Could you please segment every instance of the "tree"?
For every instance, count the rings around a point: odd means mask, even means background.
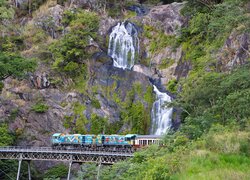
[[[9,21],[14,18],[15,11],[14,10],[11,6],[10,8],[9,5],[7,1],[8,0],[0,0],[0,30],[1,36],[5,36],[5,32],[7,31],[7,27],[9,26]]]
[[[0,81],[1,81],[11,76],[15,78],[20,78],[24,76],[26,72],[28,72],[34,70],[36,63],[35,61],[31,59],[27,59],[22,57],[18,55],[14,55],[10,54],[10,55],[0,52]]]
[[[59,40],[52,44],[49,49],[52,52],[54,61],[53,66],[54,68],[67,74],[71,76],[75,76],[81,72],[88,59],[93,53],[89,50],[89,41],[96,38],[99,24],[99,19],[96,13],[85,11],[80,10],[75,12],[71,11],[66,11],[64,15],[64,19],[62,21],[65,25],[69,25],[71,31]]]

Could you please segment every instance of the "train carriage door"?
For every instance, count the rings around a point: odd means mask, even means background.
[[[85,144],[85,136],[82,136],[82,144]]]
[[[105,136],[103,134],[101,139],[102,143],[103,145],[105,142]]]

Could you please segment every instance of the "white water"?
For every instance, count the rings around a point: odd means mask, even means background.
[[[151,112],[151,127],[150,134],[159,135],[161,135],[165,133],[170,129],[171,125],[172,116],[173,108],[168,108],[163,105],[167,102],[171,102],[171,98],[168,94],[160,92],[155,85],[153,85],[154,89],[154,91],[156,94],[156,100],[153,105]]]
[[[124,69],[130,69],[133,67],[135,60],[136,54],[138,54],[139,48],[138,34],[136,29],[133,24],[129,23],[121,22],[123,23],[118,23],[115,27],[114,26],[110,35],[108,53],[113,59],[113,65],[116,67]]]

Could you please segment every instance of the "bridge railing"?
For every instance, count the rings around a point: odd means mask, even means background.
[[[38,152],[55,153],[63,153],[80,154],[93,154],[100,155],[104,154],[121,155],[128,155],[128,156],[132,155],[132,153],[122,152],[114,152],[96,151],[91,151],[75,150],[71,149],[61,150],[52,149],[51,147],[35,147],[29,146],[25,147],[19,146],[7,146],[3,147],[0,147],[0,152]]]

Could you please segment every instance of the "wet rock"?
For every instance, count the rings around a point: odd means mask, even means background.
[[[97,62],[93,60],[90,66],[90,72],[92,73],[91,77],[92,77],[89,81],[89,91],[90,95],[92,87],[97,88],[97,93],[96,98],[100,102],[101,108],[97,110],[95,110],[99,115],[103,115],[104,117],[108,117],[110,123],[112,123],[120,120],[120,112],[122,107],[113,100],[115,94],[119,96],[119,101],[124,102],[127,96],[127,94],[133,87],[134,83],[140,83],[142,88],[142,93],[146,93],[145,92],[148,86],[151,86],[148,77],[141,73],[129,70],[124,70],[119,68],[113,67],[113,65],[109,63],[103,63]],[[142,98],[135,96],[133,101],[139,101],[144,102]],[[146,102],[144,106],[147,106]]]
[[[138,72],[144,74],[146,76],[150,77],[154,74],[153,73],[150,69],[150,68],[147,67],[139,64],[135,64],[137,65],[134,65],[132,70],[136,72]]]
[[[140,5],[133,5],[126,8],[131,11],[136,12],[137,16],[143,16],[147,14],[148,14],[149,10],[147,7]]]

